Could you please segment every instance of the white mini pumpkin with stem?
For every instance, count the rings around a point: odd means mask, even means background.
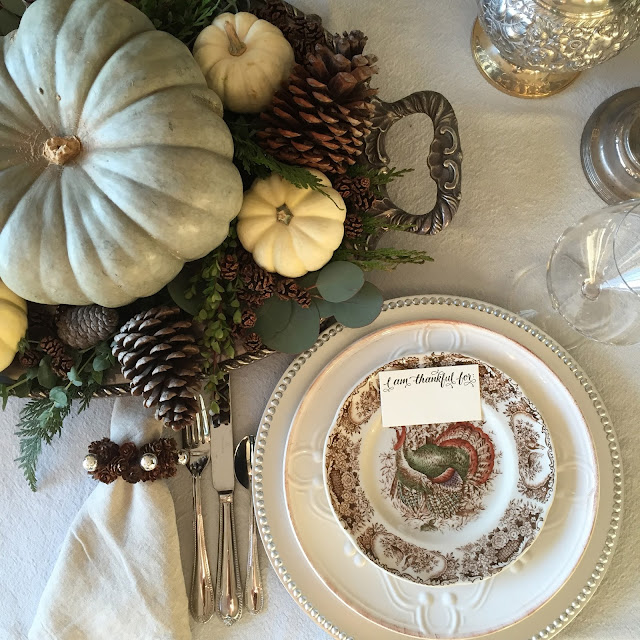
[[[17,31],[0,40],[0,278],[21,297],[40,303],[84,305],[94,302],[112,308],[157,292],[180,272],[185,262],[205,256],[227,238],[228,226],[242,204],[242,181],[232,161],[234,141],[222,117],[222,105],[218,96],[208,88],[201,71],[185,45],[171,35],[158,31],[144,14],[123,0],[39,0],[27,9]]]
[[[256,263],[268,271],[292,278],[300,277],[308,272],[318,270],[328,263],[343,239],[346,207],[341,195],[332,188],[329,179],[319,171],[310,171],[320,179],[322,191],[306,188],[298,188],[277,174],[264,179],[257,179],[245,194],[243,204],[239,214],[237,230],[240,242],[247,251],[251,252]]]
[[[25,335],[27,328],[27,306],[26,302],[12,291],[0,280],[0,371],[6,369],[12,362],[17,352],[19,342]]]
[[[275,92],[288,77],[294,64],[294,51],[279,29],[270,23],[246,12],[240,12],[236,14],[224,13],[217,17],[210,26],[202,31],[195,42],[193,54],[206,78],[208,84],[221,98],[225,108],[238,113],[256,113],[265,109],[270,103]]]

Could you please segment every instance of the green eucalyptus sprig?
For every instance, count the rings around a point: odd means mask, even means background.
[[[285,353],[298,353],[311,347],[318,337],[321,319],[332,317],[345,326],[354,328],[369,325],[379,314],[382,307],[383,297],[381,293],[373,284],[365,281],[363,270],[352,262],[331,262],[319,271],[310,273],[298,280],[300,286],[306,289],[311,295],[311,305],[305,309],[295,301],[273,296],[257,309],[258,320],[254,328],[266,346]]]

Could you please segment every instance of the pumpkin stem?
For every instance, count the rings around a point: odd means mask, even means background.
[[[293,218],[293,214],[289,208],[286,203],[276,208],[276,217],[277,221],[282,223],[288,226]]]
[[[241,56],[247,49],[246,44],[240,40],[235,27],[231,21],[226,21],[224,27],[226,33],[229,40],[229,53],[234,56]]]
[[[63,165],[78,156],[82,150],[82,145],[80,140],[74,136],[68,137],[53,137],[47,140],[44,144],[42,155],[52,164]]]

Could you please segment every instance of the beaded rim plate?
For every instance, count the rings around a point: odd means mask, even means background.
[[[494,575],[516,561],[537,538],[552,502],[555,484],[555,463],[550,434],[538,410],[513,379],[485,362],[456,353],[404,356],[377,369],[357,384],[341,404],[325,442],[323,480],[334,515],[356,547],[372,562],[393,575],[421,584],[435,586],[476,582]],[[395,429],[382,428],[378,374],[382,371],[478,364],[483,421],[420,425]]]
[[[522,345],[541,359],[557,375],[576,401],[591,431],[596,450],[600,492],[594,527],[581,559],[571,575],[550,601],[539,607],[507,629],[493,633],[491,638],[511,640],[515,629],[523,637],[535,639],[550,638],[565,626],[582,608],[597,587],[610,563],[610,558],[616,544],[622,508],[622,472],[617,442],[609,417],[599,397],[586,376],[555,342],[522,319],[507,311],[475,300],[440,296],[423,296],[389,301],[383,306],[383,312],[373,325],[361,330],[345,330],[339,324],[324,332],[312,348],[295,359],[277,386],[265,411],[257,436],[256,467],[253,490],[261,534],[270,559],[282,582],[305,612],[330,635],[341,640],[352,638],[351,634],[374,639],[407,638],[404,629],[395,630],[383,628],[355,613],[322,583],[298,546],[283,499],[283,459],[288,431],[304,392],[328,362],[356,340],[389,325],[415,320],[434,319],[463,321],[498,332]],[[421,599],[426,608],[433,603],[433,599],[427,596]]]

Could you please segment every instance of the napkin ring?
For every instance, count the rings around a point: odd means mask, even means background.
[[[147,482],[172,477],[176,474],[179,457],[175,440],[171,438],[162,438],[144,445],[139,449],[134,443],[129,442],[119,445],[107,438],[90,443],[88,450],[88,455],[84,458],[83,467],[94,479],[107,484],[114,482],[118,477],[122,477],[126,482],[134,484],[140,481]]]

